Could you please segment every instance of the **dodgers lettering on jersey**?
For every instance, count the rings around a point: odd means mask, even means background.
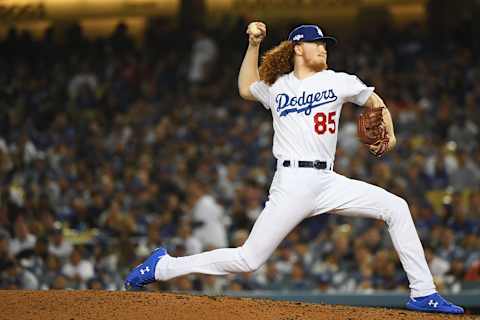
[[[273,154],[277,159],[334,161],[341,108],[346,101],[359,105],[363,105],[374,90],[374,87],[368,87],[354,75],[326,70],[301,80],[296,78],[292,72],[282,76],[270,87],[260,80],[250,85],[250,90],[253,96],[272,112],[274,133],[273,146]]]
[[[306,95],[305,90],[299,98],[295,96],[291,97],[285,93],[281,93],[276,96],[275,101],[277,106],[276,111],[280,112],[280,116],[286,116],[292,112],[298,112],[296,113],[304,112],[306,116],[311,114],[312,109],[337,100],[337,97],[332,89],[328,89],[320,92],[312,93]]]

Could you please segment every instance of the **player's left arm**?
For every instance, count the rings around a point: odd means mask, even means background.
[[[390,113],[388,109],[382,99],[374,92],[373,92],[367,100],[364,106],[374,108],[383,108],[383,112],[382,112],[384,124],[387,131],[388,137],[389,139],[387,151],[393,149],[396,144],[396,140],[392,118]]]

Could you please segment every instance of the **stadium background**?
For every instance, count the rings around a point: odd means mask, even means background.
[[[337,36],[340,44],[329,51],[329,64],[334,70],[355,73],[368,84],[374,85],[393,114],[399,146],[381,160],[375,160],[357,140],[355,128],[356,106],[343,107],[335,167],[342,174],[377,184],[407,199],[439,290],[447,295],[478,294],[480,287],[480,70],[478,63],[480,44],[480,23],[473,18],[480,13],[479,1],[384,1],[376,0],[246,1],[222,0],[190,1],[30,1],[0,0],[0,239],[0,289],[92,289],[121,290],[125,273],[158,245],[166,245],[172,255],[192,254],[217,247],[241,245],[264,204],[275,165],[271,153],[271,116],[256,104],[240,100],[236,88],[236,77],[247,42],[244,29],[249,21],[260,19],[268,24],[268,37],[261,49],[269,48],[285,38],[292,26],[305,22],[319,23],[327,33]],[[373,295],[388,291],[408,295],[406,279],[382,221],[346,218],[326,215],[306,220],[285,239],[265,266],[255,273],[218,277],[194,275],[156,284],[148,290],[220,294],[252,294],[287,295],[298,291],[310,295],[335,294]]]

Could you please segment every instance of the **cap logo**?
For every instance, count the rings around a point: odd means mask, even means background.
[[[314,27],[316,28],[318,35],[323,36],[323,35],[319,27],[318,26]]]
[[[304,38],[304,35],[302,34],[297,34],[299,35],[295,35],[293,38],[294,41],[298,41],[303,38]]]

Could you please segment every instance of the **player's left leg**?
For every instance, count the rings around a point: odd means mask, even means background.
[[[269,198],[264,209],[256,221],[247,240],[240,248],[222,248],[194,255],[181,257],[170,257],[163,248],[153,252],[149,258],[130,272],[125,282],[126,288],[139,288],[156,280],[164,281],[192,273],[198,273],[214,275],[224,275],[232,273],[249,272],[256,270],[264,263],[288,233],[312,212],[314,202],[307,187],[314,179],[303,169],[283,168],[276,172],[270,191]]]
[[[328,188],[318,196],[316,200],[317,206],[314,214],[329,212],[349,216],[369,217],[384,220],[388,226],[388,230],[394,246],[409,280],[411,292],[411,299],[415,301],[428,296],[424,303],[425,307],[421,311],[464,313],[460,307],[448,305],[436,292],[435,286],[426,260],[425,255],[406,201],[399,197],[379,187],[360,181],[348,178],[332,172],[331,182]]]

